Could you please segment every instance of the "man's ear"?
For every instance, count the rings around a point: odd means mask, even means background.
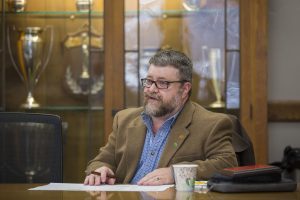
[[[191,91],[192,85],[190,82],[185,82],[183,86],[183,97],[190,95],[189,94],[190,89]]]

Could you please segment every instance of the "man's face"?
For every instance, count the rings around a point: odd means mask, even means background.
[[[176,113],[181,107],[185,102],[188,97],[188,92],[190,88],[190,83],[186,82],[187,83],[181,83],[178,82],[174,83],[170,83],[167,89],[158,89],[154,83],[149,87],[144,87],[144,105],[145,113],[151,116],[156,117],[170,116]],[[147,79],[154,81],[181,81],[179,75],[179,70],[171,66],[158,67],[154,65],[150,65],[148,72]]]

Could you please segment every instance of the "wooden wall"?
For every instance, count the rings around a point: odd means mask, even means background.
[[[241,0],[240,25],[241,23],[241,82],[244,82],[241,86],[241,121],[253,141],[256,159],[257,163],[266,163],[268,159],[267,157],[268,153],[268,146],[267,125],[268,121],[267,110],[267,20],[267,0]]]

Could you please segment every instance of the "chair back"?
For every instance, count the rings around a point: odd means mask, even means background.
[[[11,112],[0,112],[0,183],[38,183],[63,182],[63,156],[62,133],[62,122],[59,116],[47,114],[35,113]]]
[[[234,127],[234,131],[232,139],[232,143],[235,151],[239,166],[254,165],[255,163],[255,156],[252,142],[246,131],[241,124],[239,120],[236,116],[232,115],[228,115],[232,122]]]

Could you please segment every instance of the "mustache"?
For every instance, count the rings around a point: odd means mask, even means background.
[[[149,93],[145,93],[144,95],[145,99],[153,98],[159,100],[161,100],[161,97],[158,95]]]

